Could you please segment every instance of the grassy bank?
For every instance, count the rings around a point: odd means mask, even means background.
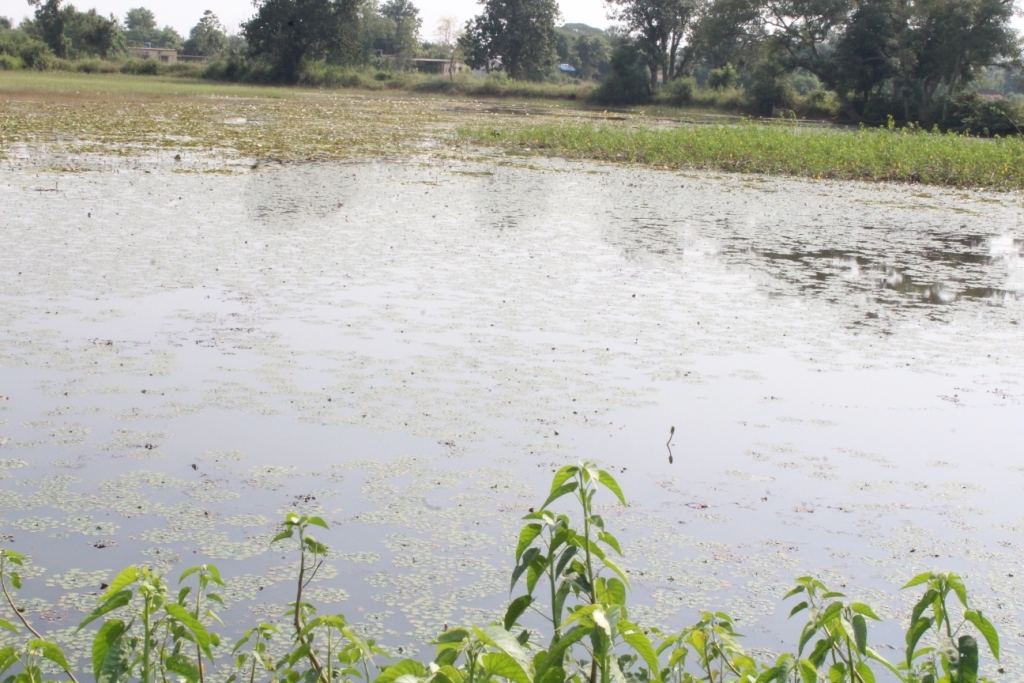
[[[671,129],[633,128],[605,126],[542,125],[516,129],[492,128],[460,128],[458,134],[462,140],[519,151],[577,158],[640,163],[672,168],[689,168],[835,179],[905,182],[1007,190],[1024,189],[1024,140],[1017,138],[987,140],[960,135],[884,129],[842,130],[820,130],[786,125],[749,123],[723,126],[684,126]]]

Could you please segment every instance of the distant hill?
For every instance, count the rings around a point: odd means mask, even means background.
[[[604,30],[581,23],[566,23],[559,27],[559,30],[579,35],[606,35]]]

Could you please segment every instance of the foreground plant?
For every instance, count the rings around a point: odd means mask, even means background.
[[[801,598],[789,615],[808,614],[794,653],[783,653],[771,664],[758,661],[743,650],[732,616],[721,612],[703,612],[696,623],[670,635],[632,623],[628,611],[629,577],[612,557],[622,556],[622,547],[595,509],[595,498],[603,489],[625,506],[626,499],[614,476],[590,462],[558,469],[543,506],[526,514],[516,547],[510,592],[521,584],[526,592],[512,600],[501,623],[448,629],[433,641],[437,654],[428,664],[409,659],[378,667],[374,656],[388,656],[373,640],[363,639],[341,615],[322,615],[303,597],[330,551],[309,530],[329,527],[322,518],[288,513],[274,542],[294,540],[299,557],[294,600],[288,606],[291,635],[266,622],[246,631],[230,652],[233,665],[222,683],[503,683],[817,683],[873,683],[880,674],[908,683],[976,683],[981,680],[978,642],[966,629],[976,629],[997,661],[1000,654],[998,631],[971,603],[963,580],[955,574],[928,572],[914,578],[903,588],[925,587],[913,610],[906,636],[906,660],[894,666],[868,645],[868,623],[881,621],[870,605],[846,599],[812,576],[800,577],[785,598]],[[116,576],[80,629],[102,618],[92,644],[92,673],[96,683],[167,683],[175,679],[189,683],[208,683],[221,640],[209,627],[219,620],[212,606],[224,604],[211,588],[225,585],[216,566],[202,565],[185,570],[177,583],[190,582],[174,593],[164,578],[146,567],[130,566]],[[0,553],[0,590],[15,622],[0,618],[0,631],[17,634],[20,644],[0,644],[0,675],[13,670],[1,683],[46,683],[46,671],[57,667],[74,683],[78,682],[62,651],[33,628],[10,593],[21,586],[22,555],[3,549]],[[272,639],[290,638],[286,653],[276,658],[269,653]],[[578,517],[551,508],[569,500]],[[926,636],[936,645],[918,646]]]

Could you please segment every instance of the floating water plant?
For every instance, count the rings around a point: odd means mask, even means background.
[[[629,579],[612,558],[623,551],[593,506],[599,490],[609,491],[622,505],[627,501],[615,477],[589,462],[557,469],[544,505],[526,515],[517,543],[511,589],[523,582],[527,592],[511,601],[501,624],[448,628],[432,641],[437,655],[427,664],[411,658],[383,664],[389,654],[373,640],[361,637],[341,615],[321,615],[303,596],[330,551],[309,530],[328,526],[322,518],[289,512],[273,542],[294,541],[299,558],[295,581],[295,600],[288,605],[291,633],[286,635],[276,625],[264,622],[246,631],[230,652],[231,662],[218,681],[293,683],[373,682],[380,683],[652,683],[782,683],[794,682],[873,683],[880,674],[908,683],[972,683],[980,680],[980,647],[970,627],[982,636],[989,652],[998,659],[1000,650],[997,628],[970,604],[967,588],[957,574],[922,573],[904,586],[926,589],[914,607],[906,634],[905,660],[893,665],[869,645],[868,622],[881,620],[869,605],[846,598],[814,577],[800,577],[786,598],[800,598],[789,615],[808,614],[795,652],[781,654],[772,662],[761,661],[744,651],[730,615],[706,610],[695,624],[672,634],[633,623],[629,617]],[[216,567],[203,565],[183,571],[178,583],[191,582],[175,593],[164,577],[144,566],[130,566],[115,576],[79,630],[102,619],[91,648],[93,677],[97,683],[163,683],[175,677],[189,683],[212,681],[216,656],[225,656],[219,636],[210,628],[219,620],[212,606],[224,603],[211,587],[225,586]],[[43,683],[54,665],[74,683],[78,680],[60,647],[35,629],[22,613],[10,590],[22,587],[19,571],[27,558],[15,552],[0,549],[0,587],[13,621],[0,618],[0,629],[10,633],[0,645],[0,675],[10,672],[3,683]],[[579,519],[551,508],[564,498],[573,498]],[[274,656],[269,646],[277,640],[288,641],[284,653]],[[531,617],[538,617],[545,626],[522,625]]]

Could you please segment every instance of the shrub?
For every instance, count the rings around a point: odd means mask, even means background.
[[[158,75],[161,71],[161,64],[155,60],[149,59],[133,59],[126,60],[121,68],[122,73],[137,75]]]
[[[963,91],[950,98],[947,114],[947,123],[953,127],[979,135],[1011,135],[1020,134],[1024,124],[1024,105],[1020,99],[1003,99],[989,100],[974,91]]]
[[[656,94],[655,99],[657,102],[677,106],[681,106],[691,104],[693,100],[696,87],[695,81],[691,78],[677,78],[661,88]]]
[[[90,58],[77,61],[72,63],[74,70],[83,73],[116,73],[121,70],[119,63],[94,58]]]
[[[731,63],[727,63],[724,67],[717,69],[713,69],[708,73],[706,85],[715,90],[721,90],[734,86],[737,82],[738,78],[736,70]]]
[[[0,54],[0,71],[8,71],[19,70],[25,68],[25,64],[21,58],[13,55],[5,54]]]
[[[601,104],[625,105],[638,104],[649,102],[652,95],[649,72],[643,62],[642,54],[636,44],[630,41],[622,41],[614,50],[610,59],[611,72],[592,96],[593,100]]]

